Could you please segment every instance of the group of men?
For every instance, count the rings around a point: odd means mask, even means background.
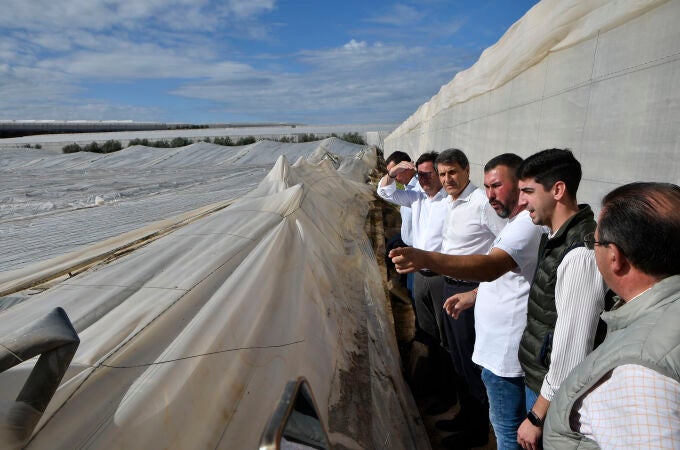
[[[470,163],[461,149],[425,153],[413,164],[403,152],[387,159],[387,174],[379,181],[378,196],[409,209],[412,245],[391,249],[389,256],[400,273],[414,273],[413,294],[418,329],[429,341],[430,354],[449,357],[455,373],[444,372],[441,397],[449,397],[454,383],[461,405],[454,419],[437,422],[436,427],[452,433],[441,442],[446,448],[469,448],[487,444],[490,420],[499,449],[579,448],[620,448],[643,447],[678,448],[680,444],[680,301],[680,204],[680,187],[661,183],[635,183],[617,188],[604,198],[597,227],[591,207],[578,204],[576,195],[581,179],[581,165],[569,150],[548,149],[523,159],[514,154],[503,154],[491,159],[484,168],[484,191],[470,182]],[[602,313],[608,287],[621,298],[612,311]],[[605,323],[608,329],[608,338],[594,351]],[[415,178],[420,185],[399,189],[395,180],[405,184]]]

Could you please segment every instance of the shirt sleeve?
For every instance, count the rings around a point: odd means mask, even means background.
[[[616,368],[576,403],[570,419],[573,428],[596,441],[601,448],[680,448],[680,383],[651,369],[638,365],[628,364]]]
[[[508,223],[496,240],[493,246],[506,252],[514,261],[518,266],[512,271],[519,274],[522,272],[530,283],[532,281],[537,261],[538,251],[542,232],[542,228],[533,224],[528,216],[520,216],[513,222]]]
[[[410,207],[412,203],[416,201],[420,198],[422,191],[416,190],[415,189],[405,190],[397,189],[396,183],[392,183],[382,187],[378,182],[377,192],[378,196],[389,202],[402,206]]]
[[[580,246],[572,250],[565,256],[558,268],[555,292],[555,301],[557,317],[553,338],[550,367],[544,379],[540,394],[550,402],[563,381],[571,371],[578,364],[592,351],[599,317],[604,307],[604,298],[606,286],[597,268],[593,251]]]

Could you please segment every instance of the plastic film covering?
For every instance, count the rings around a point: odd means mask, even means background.
[[[354,156],[340,156],[326,148],[317,147],[308,158],[299,158],[292,166],[283,155],[258,186],[227,207],[185,225],[124,256],[70,278],[41,293],[0,312],[0,335],[33,321],[58,306],[66,311],[81,341],[69,369],[28,442],[14,441],[10,432],[0,437],[1,447],[24,446],[37,449],[112,448],[257,448],[265,427],[288,382],[303,376],[309,383],[333,448],[426,448],[430,447],[413,401],[401,376],[399,358],[380,273],[363,227],[374,190],[364,182],[369,169],[375,165],[375,148],[365,148]],[[29,360],[0,374],[0,420],[8,410],[36,361]]]
[[[395,150],[407,151],[414,157],[426,151],[456,147],[464,150],[471,160],[473,180],[480,182],[483,165],[492,157],[507,151],[526,156],[545,148],[570,148],[583,165],[583,177],[578,199],[598,206],[601,197],[617,185],[638,180],[680,182],[680,130],[680,31],[680,2],[663,0],[542,0],[512,26],[498,42],[484,51],[477,63],[461,72],[385,139],[386,155]]]

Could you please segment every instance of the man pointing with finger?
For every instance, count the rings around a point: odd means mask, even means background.
[[[440,421],[435,425],[441,430],[454,432],[453,435],[445,437],[442,443],[445,447],[462,448],[485,445],[488,440],[488,402],[485,389],[480,377],[480,370],[471,360],[475,337],[474,322],[474,313],[466,310],[458,321],[446,316],[443,310],[444,299],[454,294],[474,290],[479,284],[473,280],[448,277],[446,281],[443,294],[437,308],[442,317],[449,351],[455,370],[465,383],[459,387],[460,413],[451,421]],[[436,160],[436,169],[442,184],[448,195],[446,201],[448,212],[443,231],[442,253],[454,255],[485,254],[507,221],[498,216],[490,205],[483,191],[470,182],[469,176],[470,170],[469,161],[464,153],[457,149],[449,149],[440,153]],[[429,265],[422,265],[418,269],[426,268],[437,273],[444,273]],[[401,253],[402,249],[396,249],[389,255],[394,256]]]
[[[398,270],[409,271],[425,266],[446,275],[459,279],[482,281],[478,289],[449,297],[444,306],[449,314],[456,318],[461,317],[466,309],[475,306],[474,313],[476,336],[471,361],[483,367],[481,375],[489,401],[489,414],[499,449],[514,449],[519,447],[517,443],[517,429],[526,416],[523,372],[518,359],[518,346],[526,323],[527,299],[537,260],[538,248],[543,230],[532,223],[528,213],[518,204],[519,194],[516,171],[523,159],[513,154],[503,154],[492,159],[485,166],[484,183],[489,204],[500,218],[508,218],[509,222],[496,238],[488,254],[462,255],[447,255],[433,252],[411,251],[413,249],[396,249],[391,255]]]

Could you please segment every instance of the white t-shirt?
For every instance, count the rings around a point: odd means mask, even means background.
[[[475,308],[475,327],[476,337],[472,361],[501,377],[518,377],[524,375],[518,357],[518,349],[523,332],[526,326],[528,297],[536,266],[541,236],[545,230],[541,227],[533,224],[528,211],[522,211],[504,227],[494,242],[493,247],[503,250],[511,256],[517,265],[515,269],[490,282],[484,282],[479,285]]]

